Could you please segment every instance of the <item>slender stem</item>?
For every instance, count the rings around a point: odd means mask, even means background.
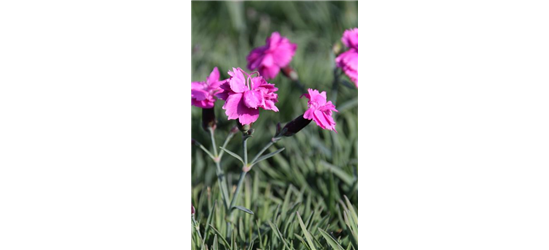
[[[229,133],[229,134],[226,139],[222,147],[225,148],[226,148],[226,147],[228,143],[232,138],[234,135],[234,133]],[[223,149],[219,154],[219,159],[221,159],[225,151]]]
[[[191,215],[193,226],[198,235],[201,240],[203,239],[200,232],[198,223],[196,221],[193,215],[192,217]]]
[[[306,93],[306,90],[304,86],[299,80],[296,80],[294,81],[296,84],[300,89],[303,93]]]
[[[229,199],[228,190],[227,186],[225,182],[225,176],[221,169],[220,162],[218,161],[216,161],[216,174],[218,178],[218,181],[222,195],[223,201],[226,209],[228,210],[228,203]]]
[[[248,163],[247,158],[247,140],[249,137],[245,135],[244,137],[243,135],[243,147],[244,163],[244,167],[247,167]]]
[[[241,189],[242,184],[243,184],[245,177],[247,173],[248,172],[243,171],[242,172],[239,179],[234,195],[230,205],[231,210],[235,205],[237,198],[238,200],[238,195]],[[232,214],[232,212],[229,213]]]
[[[331,95],[332,97],[332,102],[335,106],[337,99],[339,82],[340,73],[339,75],[338,69],[339,68],[335,67],[333,72],[334,74],[334,78],[333,82]]]
[[[230,224],[233,220],[233,209],[238,199],[240,191],[246,175],[249,170],[248,168],[247,153],[247,139],[250,137],[247,135],[243,135],[243,139],[242,143],[243,147],[244,163],[243,169],[239,178],[239,180],[234,194],[230,204],[228,214],[229,220],[227,223],[227,237],[230,239],[232,232],[232,228]]]
[[[214,136],[214,129],[211,127],[209,127],[210,135],[211,140],[214,153],[215,158],[216,157],[218,156],[217,149]]]
[[[221,168],[220,161],[221,157],[217,154],[217,148],[214,137],[214,129],[210,127],[209,129],[210,131],[210,135],[212,143],[213,150],[215,155],[213,159],[216,165],[216,174],[218,178],[218,183],[223,200],[226,210],[230,209],[229,208],[228,205],[229,201],[228,190],[227,186],[225,182],[225,176]]]

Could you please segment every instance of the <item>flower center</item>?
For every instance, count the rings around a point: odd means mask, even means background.
[[[249,74],[245,71],[243,69],[239,68],[241,72],[245,75],[246,75],[246,84],[249,90],[253,89],[251,87],[251,76],[252,76],[256,74],[258,75],[256,76],[260,76],[259,72],[257,71],[255,71]]]

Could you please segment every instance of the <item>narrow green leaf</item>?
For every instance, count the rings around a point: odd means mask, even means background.
[[[204,235],[203,246],[206,241],[208,237],[209,226],[206,225],[211,225],[213,216],[214,216],[215,210],[215,209],[217,202],[214,202],[211,209],[207,219]]]
[[[266,155],[262,156],[256,160],[256,161],[251,164],[252,166],[255,165],[255,164],[267,159],[274,156],[275,155],[279,153],[285,149],[286,148],[283,148],[279,149],[274,152],[272,152]]]
[[[219,249],[218,244],[217,235],[214,235],[214,238],[212,248],[213,250],[217,250]]]
[[[214,156],[210,153],[208,149],[207,149],[201,144],[199,144],[199,146],[204,152],[208,154],[211,159],[214,160]]]
[[[297,234],[294,234],[294,236],[300,240],[305,247],[310,250],[311,249],[305,240],[304,238]]]
[[[226,152],[232,156],[237,159],[242,163],[244,164],[244,162],[242,158],[237,154],[223,147],[220,147],[220,149]]]
[[[318,229],[321,234],[326,240],[327,242],[333,249],[338,250],[344,250],[343,248],[331,235],[319,228]]]
[[[310,234],[307,230],[305,225],[302,220],[299,214],[299,212],[297,212],[297,217],[300,225],[304,234],[306,239],[309,246],[312,250],[316,250],[315,246],[314,245],[312,240],[312,236]]]
[[[344,197],[344,198],[346,202],[348,209],[351,213],[351,215],[356,223],[358,223],[358,216],[356,211],[353,206],[345,194]]]
[[[290,249],[286,241],[279,230],[278,229],[271,221],[268,221],[269,225],[275,233],[275,234],[284,244],[285,248],[286,248]]]
[[[244,207],[240,206],[233,206],[232,210],[233,209],[237,209],[252,215],[254,215],[254,213],[250,210]]]
[[[344,182],[349,185],[351,185],[355,182],[355,178],[345,172],[340,168],[328,163],[324,161],[320,161],[323,165],[323,166],[327,167],[330,171],[331,172],[338,177]]]
[[[217,236],[220,236],[217,238],[221,239],[222,243],[227,247],[230,247],[230,244],[227,242],[223,236],[213,225],[209,225]]]
[[[346,87],[350,89],[357,89],[355,85],[346,80],[340,80],[341,85]]]

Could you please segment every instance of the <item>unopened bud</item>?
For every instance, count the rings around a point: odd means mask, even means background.
[[[231,128],[230,133],[232,134],[236,134],[239,130],[238,126],[233,126],[235,127]]]
[[[202,111],[202,126],[205,131],[209,132],[209,128],[212,128],[212,130],[215,130],[217,121],[216,123],[215,113],[213,108],[207,109],[203,108]]]
[[[249,124],[242,125],[238,119],[237,120],[237,125],[239,130],[244,133],[249,134],[251,134],[248,132],[252,129],[252,125],[251,123]]]
[[[332,50],[335,55],[338,55],[341,51],[342,47],[340,43],[338,42],[336,42],[333,46]]]
[[[282,69],[282,73],[287,77],[293,81],[297,81],[298,79],[298,75],[296,71],[291,67],[289,65],[283,68]]]
[[[300,116],[291,121],[284,126],[280,132],[281,136],[283,136],[287,137],[292,136],[297,133],[305,127],[312,121],[304,118],[303,119],[303,115],[300,115]]]
[[[195,213],[195,209],[193,205],[191,205],[192,209],[192,215],[196,214]]]

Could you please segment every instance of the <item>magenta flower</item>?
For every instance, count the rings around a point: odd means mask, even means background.
[[[308,89],[308,94],[303,94],[302,97],[304,96],[309,99],[308,104],[308,110],[304,113],[303,118],[314,121],[319,126],[324,129],[336,131],[335,126],[336,124],[332,117],[332,111],[339,112],[335,109],[335,105],[330,101],[326,102],[326,92],[324,91],[320,93],[318,90]]]
[[[287,38],[283,37],[277,32],[273,32],[266,40],[266,45],[253,49],[247,57],[248,65],[248,70],[258,70],[261,75],[268,79],[273,79],[279,73],[280,69],[287,66],[292,59],[297,48],[297,45],[290,42]]]
[[[275,105],[278,96],[274,92],[278,90],[274,85],[267,83],[265,79],[261,76],[251,77],[256,73],[248,74],[243,70],[239,68],[233,68],[233,71],[229,71],[230,78],[220,85],[220,88],[224,91],[217,94],[216,96],[226,101],[223,107],[225,110],[229,120],[238,119],[242,125],[250,124],[256,121],[259,116],[259,108],[278,112],[278,109]]]
[[[341,68],[344,72],[355,84],[358,89],[358,27],[353,29],[345,31],[341,40],[350,49],[338,56],[335,61],[337,66]]]
[[[191,82],[191,93],[192,105],[195,106],[206,109],[212,108],[214,107],[215,99],[214,95],[223,91],[218,87],[224,82],[219,80],[220,75],[217,67],[215,67],[205,82]]]
[[[346,30],[343,34],[342,41],[345,45],[346,46],[357,51],[358,51],[358,28],[352,28],[354,29]]]
[[[351,80],[355,85],[358,89],[358,51],[356,51],[352,49],[349,50],[339,55],[336,59],[336,65],[341,68],[344,72]]]

